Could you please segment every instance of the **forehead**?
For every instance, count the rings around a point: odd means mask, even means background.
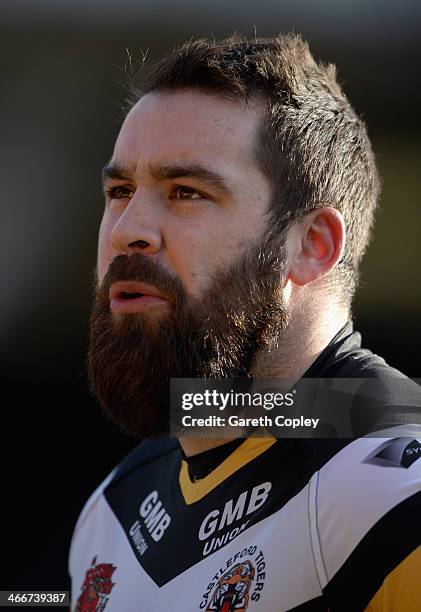
[[[242,102],[231,101],[220,96],[193,90],[183,90],[174,92],[150,93],[141,98],[126,117],[116,142],[113,158],[136,171],[142,164],[171,162],[185,160],[205,163],[219,167],[227,165],[248,168],[257,164],[254,152],[258,128],[264,112],[257,102],[246,105]]]

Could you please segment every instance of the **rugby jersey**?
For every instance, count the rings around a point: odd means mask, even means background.
[[[169,438],[141,443],[110,475],[90,498],[82,512],[75,529],[70,554],[69,567],[72,580],[72,609],[78,611],[161,612],[204,612],[356,611],[383,612],[421,610],[421,426],[416,423],[390,426],[378,437],[350,439],[277,439],[271,436],[246,438],[206,476],[193,482],[177,441]],[[349,328],[329,346],[309,372],[314,376],[315,366],[325,376],[352,367],[359,377],[363,371],[384,379],[387,407],[393,394],[387,387],[388,366],[379,358],[359,348],[359,337]]]

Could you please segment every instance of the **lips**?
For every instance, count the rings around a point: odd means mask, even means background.
[[[127,313],[134,312],[139,312],[144,310],[161,306],[167,305],[169,301],[167,297],[163,293],[153,286],[143,283],[135,281],[120,281],[112,284],[109,291],[110,307],[113,312],[123,312]]]

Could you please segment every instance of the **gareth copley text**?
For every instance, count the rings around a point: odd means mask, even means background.
[[[280,415],[273,417],[266,415],[255,417],[241,417],[237,415],[232,415],[227,418],[220,416],[194,417],[191,415],[183,415],[181,420],[183,427],[218,427],[254,428],[259,427],[283,427],[292,429],[305,427],[314,429],[318,426],[320,419],[301,416],[292,418],[287,417]]]

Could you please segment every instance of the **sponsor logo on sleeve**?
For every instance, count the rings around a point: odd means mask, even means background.
[[[405,437],[402,437],[384,442],[371,453],[363,462],[386,467],[395,467],[408,468],[421,457],[421,444],[418,440]]]

